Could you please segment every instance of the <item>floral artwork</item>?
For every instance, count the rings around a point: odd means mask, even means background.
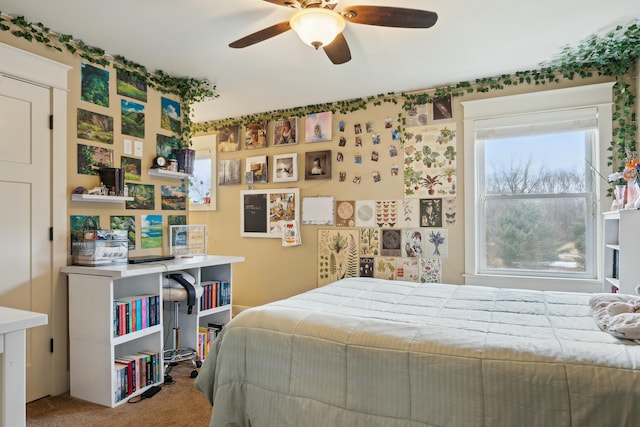
[[[418,199],[405,199],[398,201],[397,210],[398,226],[403,227],[417,227],[421,224],[419,222],[420,202]]]
[[[397,262],[395,257],[376,257],[374,260],[374,277],[387,280],[395,280],[397,277],[397,269],[396,264]]]
[[[424,283],[441,283],[442,279],[441,277],[442,271],[441,259],[437,258],[426,258],[424,259],[420,259],[420,277],[419,282]]]
[[[347,277],[359,277],[359,271],[358,247],[359,239],[359,230],[342,228],[338,229],[322,229],[318,230],[318,285],[320,286],[328,284]]]
[[[369,257],[376,256],[380,255],[380,229],[376,228],[361,228],[360,233],[359,252],[361,257]]]
[[[427,231],[426,250],[426,256],[436,258],[448,258],[448,231],[444,229],[435,229]]]
[[[404,145],[404,192],[406,198],[417,198],[437,196],[451,196],[456,194],[456,162],[457,156],[455,123],[447,123],[447,124],[408,128],[406,132],[406,141]]]

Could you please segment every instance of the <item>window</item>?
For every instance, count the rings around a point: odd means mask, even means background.
[[[600,158],[606,159],[606,149],[611,139],[611,83],[463,103],[465,116],[465,151],[466,283],[564,290],[601,290],[598,245],[599,196],[603,182],[593,170],[601,170]]]
[[[216,135],[207,135],[192,138],[192,147],[195,151],[195,157],[192,175],[189,179],[189,187],[188,194],[190,211],[207,210],[216,210],[216,173]]]

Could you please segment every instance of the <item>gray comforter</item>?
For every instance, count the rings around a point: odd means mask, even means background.
[[[535,426],[640,426],[640,345],[607,335],[596,326],[589,305],[589,294],[549,292],[438,284],[422,284],[359,278],[344,280],[286,299],[242,312],[226,326],[203,365],[195,386],[213,403],[211,426]]]

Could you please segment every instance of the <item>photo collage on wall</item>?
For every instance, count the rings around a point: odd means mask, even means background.
[[[99,175],[102,168],[120,168],[123,175],[126,189],[123,193],[129,198],[123,206],[128,210],[152,211],[159,208],[164,211],[185,212],[187,208],[187,189],[184,183],[177,185],[156,185],[143,182],[142,169],[151,165],[143,165],[146,135],[150,132],[146,128],[146,106],[148,95],[146,79],[134,73],[129,73],[118,70],[115,74],[118,99],[115,104],[109,95],[112,75],[108,70],[86,63],[82,63],[80,100],[86,104],[77,109],[77,138],[88,142],[79,141],[77,145],[77,173],[81,175]],[[108,223],[111,229],[126,230],[130,250],[161,247],[163,221],[167,226],[186,224],[187,214],[173,215],[143,214],[138,216],[138,227],[135,215],[111,215]],[[170,159],[175,157],[173,150],[180,147],[181,117],[181,103],[161,96],[160,103],[160,132],[155,137],[153,153]],[[89,228],[100,229],[100,216],[70,215],[71,241],[81,238],[82,231]],[[121,126],[119,130],[121,141],[114,134],[114,117],[103,113],[105,109],[112,111],[119,106]],[[96,191],[101,183],[97,180],[94,187],[78,187],[78,191]],[[156,191],[159,191],[160,203],[156,205]],[[114,151],[123,153],[119,159],[115,158]],[[118,149],[114,150],[114,144],[122,144]],[[139,246],[135,245],[137,236],[140,240]]]

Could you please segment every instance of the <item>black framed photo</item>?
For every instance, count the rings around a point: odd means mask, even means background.
[[[314,180],[331,179],[331,150],[325,150],[321,151],[305,152],[305,180]]]

